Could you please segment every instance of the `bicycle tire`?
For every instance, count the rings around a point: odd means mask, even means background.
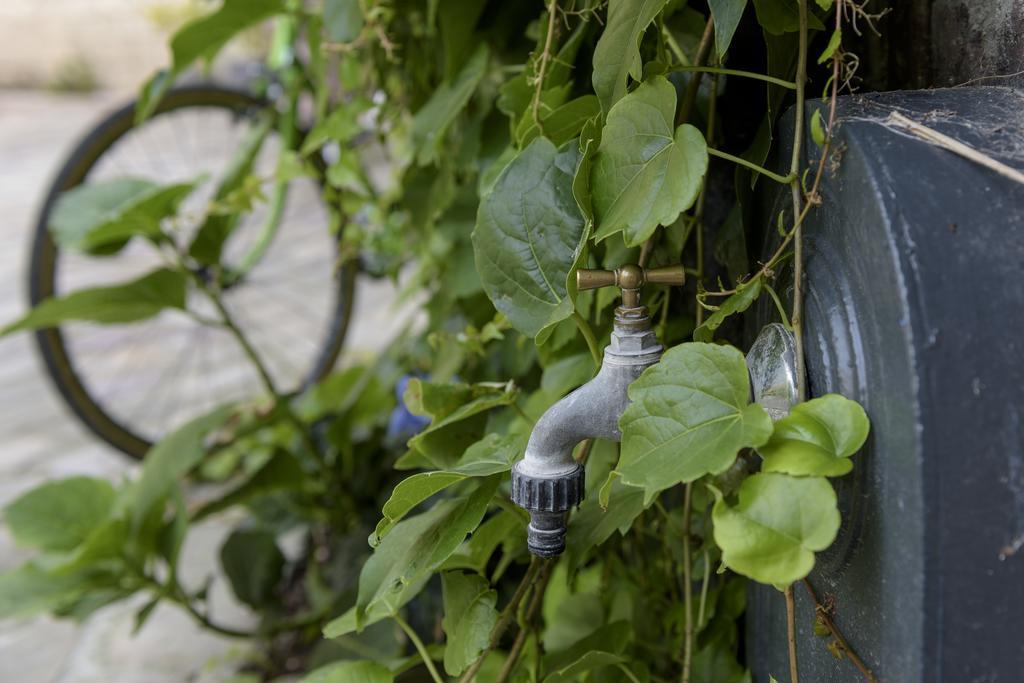
[[[37,218],[30,254],[29,275],[29,303],[33,307],[56,293],[57,261],[59,250],[48,229],[54,207],[61,194],[83,183],[91,170],[114,144],[134,127],[135,105],[134,100],[106,116],[81,139],[58,171],[46,194]],[[35,340],[47,373],[61,397],[81,423],[100,439],[132,458],[141,460],[152,446],[152,442],[107,412],[91,395],[76,370],[60,328],[54,327],[35,331]],[[186,108],[207,107],[226,109],[238,114],[265,108],[266,101],[248,92],[215,84],[199,84],[173,88],[163,98],[150,120],[165,113]],[[351,313],[355,276],[355,270],[343,265],[336,276],[337,294],[327,339],[301,386],[306,387],[321,379],[330,372],[341,352]]]

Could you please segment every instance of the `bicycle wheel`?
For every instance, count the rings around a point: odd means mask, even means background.
[[[173,428],[221,403],[253,396],[263,390],[259,378],[240,347],[225,329],[207,326],[177,312],[167,312],[133,325],[107,326],[73,323],[35,333],[48,374],[74,414],[97,436],[132,457],[141,458],[150,446]],[[75,148],[48,191],[36,225],[29,272],[31,304],[81,288],[127,281],[159,266],[158,255],[140,240],[134,240],[114,256],[94,257],[57,249],[47,227],[60,194],[84,183],[124,176],[141,177],[163,183],[190,180],[204,174],[209,178],[182,206],[183,216],[206,206],[222,173],[266,103],[252,95],[214,85],[173,88],[152,117],[139,127],[133,127],[134,102],[103,119]],[[351,308],[355,272],[337,266],[337,237],[332,235],[316,181],[300,177],[290,182],[279,228],[267,251],[245,278],[223,291],[224,305],[258,351],[279,391],[296,391],[326,375],[341,352]],[[225,264],[241,259],[259,237],[268,210],[265,203],[244,216],[225,247]],[[281,141],[272,133],[260,150],[252,172],[258,177],[272,179]],[[200,294],[189,294],[189,306],[204,311]]]

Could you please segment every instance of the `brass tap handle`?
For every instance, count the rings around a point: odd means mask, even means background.
[[[615,285],[621,289],[622,308],[635,308],[640,306],[639,291],[644,284],[661,284],[671,286],[680,286],[684,284],[685,272],[682,264],[651,269],[645,269],[635,264],[627,264],[613,271],[585,269],[577,269],[577,288],[581,291]]]

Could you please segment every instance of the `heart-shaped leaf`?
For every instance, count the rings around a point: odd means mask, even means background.
[[[631,403],[620,420],[623,437],[621,458],[617,470],[624,483],[645,488],[648,502],[660,491],[681,482],[691,482],[706,474],[722,473],[731,465],[740,449],[761,445],[771,436],[772,424],[768,415],[760,405],[750,403],[749,376],[742,353],[733,347],[688,342],[668,350],[660,362],[647,370],[629,388]]]
[[[668,0],[610,0],[608,10],[606,25],[594,50],[592,79],[594,90],[600,99],[603,110],[607,113],[613,105],[626,94],[628,76],[641,80],[643,64],[639,49],[639,42],[646,29],[666,4]]]
[[[736,507],[731,507],[719,494],[713,510],[714,537],[722,552],[723,563],[736,572],[763,583],[784,586],[807,576],[814,564],[814,553],[828,547],[834,539],[841,523],[835,493],[827,479],[820,477],[794,477],[777,473],[758,473],[746,479],[740,487]]]
[[[764,458],[763,471],[788,473],[794,475],[841,476],[852,470],[850,458],[863,444],[869,432],[869,421],[862,407],[856,402],[835,394],[830,394],[795,406],[789,415],[779,420],[769,441],[757,449]]]
[[[574,310],[573,295],[568,281],[581,254],[586,237],[585,221],[573,195],[573,182],[580,159],[579,145],[572,140],[559,150],[547,139],[538,137],[503,169],[491,192],[481,202],[473,235],[476,263],[484,288],[494,305],[520,332],[543,341],[554,325],[570,316]]]
[[[480,656],[489,645],[490,633],[499,617],[496,608],[497,592],[491,588],[486,580],[479,575],[460,572],[446,572],[442,574],[444,617],[442,624],[447,637],[444,658],[445,671],[455,677]]]
[[[665,77],[659,76],[647,81],[617,103],[609,112],[591,173],[591,186],[597,227],[595,239],[599,241],[622,230],[627,246],[635,246],[644,242],[659,225],[668,225],[693,204],[707,168],[708,158],[705,140],[699,130],[687,124],[674,128],[673,123],[676,107],[676,89]]]

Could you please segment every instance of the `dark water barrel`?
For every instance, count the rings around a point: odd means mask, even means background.
[[[836,163],[823,182],[822,204],[806,222],[806,355],[811,396],[836,391],[863,403],[872,421],[872,433],[851,474],[835,482],[844,516],[835,546],[821,555],[810,578],[820,597],[834,604],[834,621],[882,682],[1024,682],[1024,184],[888,126],[885,119],[894,110],[963,142],[1012,167],[1024,170],[1024,95],[1007,88],[977,87],[848,97],[840,100]],[[747,624],[747,655],[757,683],[789,679],[783,596],[770,587],[752,591]],[[863,680],[850,662],[837,660],[813,632],[814,608],[802,586],[796,586],[801,680],[811,683]],[[759,221],[772,234],[779,211],[789,206],[789,190],[759,182]],[[819,151],[808,136],[805,163],[814,163]],[[763,323],[772,319],[772,309],[763,305],[758,314]],[[784,118],[779,129],[791,130],[792,118]],[[790,151],[782,147],[778,158],[788,160]]]

